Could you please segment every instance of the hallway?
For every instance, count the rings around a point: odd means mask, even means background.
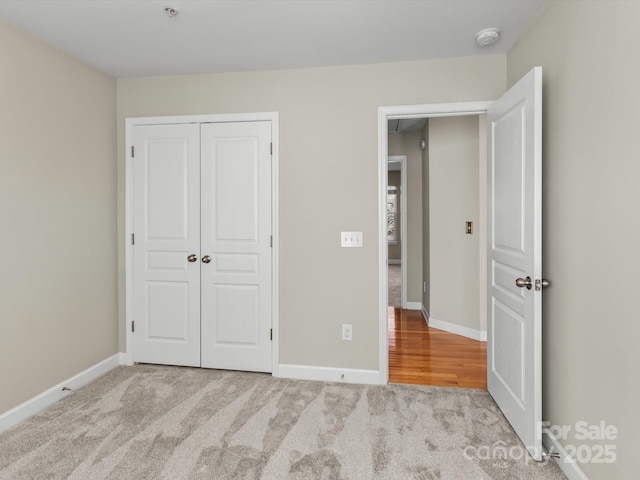
[[[388,307],[389,370],[389,382],[438,386],[486,389],[486,342],[482,342],[428,327],[420,311]]]

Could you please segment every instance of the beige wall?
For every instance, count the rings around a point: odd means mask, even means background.
[[[636,370],[638,342],[640,338],[640,298],[637,281],[640,270],[640,207],[638,133],[640,59],[635,50],[640,22],[640,2],[592,2],[554,1],[545,7],[538,19],[508,55],[508,80],[511,85],[535,65],[542,65],[543,72],[543,272],[553,285],[545,292],[543,305],[543,418],[554,424],[575,426],[577,420],[597,424],[601,421],[618,426],[619,436],[615,441],[596,441],[592,443],[616,445],[617,461],[612,464],[587,463],[580,465],[590,479],[636,479],[640,468],[640,415],[637,408],[640,391]],[[577,445],[589,442],[575,439],[572,434],[561,443]]]
[[[368,369],[378,369],[378,223],[377,112],[378,106],[495,99],[504,91],[506,75],[504,55],[481,57],[284,71],[126,79],[118,79],[118,161],[119,239],[124,237],[124,118],[131,116],[279,111],[280,117],[280,363]],[[124,244],[119,241],[120,347],[124,351]],[[339,233],[343,230],[364,231],[364,248],[346,249],[339,247]],[[342,322],[353,324],[353,342],[345,342],[340,339]]]
[[[0,272],[0,414],[114,354],[118,352],[116,277],[116,158],[115,80],[0,22],[0,247],[4,255]]]
[[[397,242],[393,244],[388,244],[388,259],[401,260],[401,242],[402,244],[401,225],[400,218],[403,213],[401,210],[401,203],[400,199],[401,193],[401,175],[400,171],[388,171],[388,186],[396,186],[397,198],[397,211],[396,215],[397,219],[396,234]]]
[[[429,195],[430,215],[430,318],[474,329],[480,331],[479,298],[479,241],[477,229],[470,236],[465,233],[465,221],[472,221],[476,229],[479,219],[479,127],[478,116],[436,117],[429,120]]]
[[[427,315],[430,315],[430,219],[429,187],[429,148],[428,147],[421,151],[422,175],[422,236],[422,278],[423,282],[422,297],[422,307],[426,309]],[[428,142],[428,135],[429,121],[428,118],[421,132],[421,138]]]
[[[388,148],[389,156],[398,155],[407,155],[406,194],[406,210],[407,236],[406,241],[407,267],[407,283],[406,287],[407,293],[407,302],[414,302],[421,303],[422,295],[422,162],[422,156],[420,148],[421,133],[416,131],[411,133],[393,134],[389,135]]]

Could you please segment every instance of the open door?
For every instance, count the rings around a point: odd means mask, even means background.
[[[487,372],[488,390],[534,459],[542,460],[541,428],[542,413],[541,312],[543,281],[542,277],[541,194],[541,111],[542,67],[535,67],[487,110],[488,129],[487,189],[488,223],[488,283],[488,355]]]

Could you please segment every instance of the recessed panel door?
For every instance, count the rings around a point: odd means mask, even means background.
[[[195,366],[200,366],[200,147],[198,125],[156,125],[152,126],[135,126],[134,131],[134,230],[135,234],[134,255],[134,362]]]
[[[201,206],[202,300],[202,332],[201,343],[202,367],[271,372],[271,233],[271,122],[237,122],[201,125],[201,180],[202,202]]]
[[[541,460],[541,371],[542,278],[541,219],[542,206],[541,195],[541,68],[537,67],[515,85],[488,110],[488,366],[488,390],[535,460]]]

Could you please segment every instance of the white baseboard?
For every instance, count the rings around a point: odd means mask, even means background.
[[[388,264],[393,265],[401,265],[401,259],[388,259]]]
[[[542,441],[544,449],[548,452],[556,452],[560,454],[560,458],[554,459],[559,467],[569,480],[589,480],[585,473],[582,471],[577,462],[569,456],[561,443],[552,435],[551,436],[547,427],[543,427],[542,436]]]
[[[429,317],[429,327],[449,332],[454,334],[463,336],[480,341],[487,341],[487,332],[466,327]]]
[[[429,315],[428,311],[424,305],[423,303],[421,307],[421,312],[425,321],[427,325],[428,327],[429,325]]]
[[[17,406],[1,414],[0,415],[0,433],[3,433],[27,418],[52,405],[61,399],[71,394],[73,390],[81,387],[101,376],[120,365],[124,363],[124,354],[119,353],[110,357],[66,380],[54,386]],[[63,386],[72,389],[63,391]]]
[[[280,364],[278,370],[278,377],[283,378],[320,381],[337,382],[364,384],[380,384],[379,372],[375,370],[345,369],[329,367],[324,367],[300,365]]]
[[[411,310],[420,310],[422,309],[422,305],[421,302],[411,302],[407,301],[406,309]]]

